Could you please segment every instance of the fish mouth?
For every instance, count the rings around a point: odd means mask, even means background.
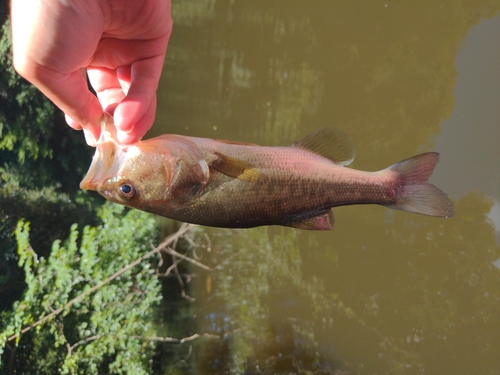
[[[80,185],[80,189],[85,190],[90,190],[97,191],[98,183],[93,181],[88,181],[84,179],[84,180],[81,181]]]
[[[103,158],[99,149],[102,145],[97,145],[96,151],[94,155],[90,166],[88,171],[84,178],[80,183],[80,188],[84,190],[92,190],[97,191],[98,186],[102,180],[102,172],[106,167]]]
[[[119,144],[116,138],[116,130],[113,124],[111,116],[107,114],[105,114],[101,123],[101,135],[96,144],[96,151],[93,157],[91,164],[87,173],[80,184],[80,188],[84,190],[92,190],[97,191],[100,184],[118,173],[119,167],[120,169],[119,155],[126,147]]]
[[[85,177],[80,183],[80,188],[84,190],[92,190],[97,191],[99,186],[104,179],[108,170],[110,166],[108,161],[101,155],[104,154],[97,149],[94,156],[90,167]]]

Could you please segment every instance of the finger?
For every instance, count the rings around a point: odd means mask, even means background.
[[[123,99],[125,97],[125,93],[117,77],[117,70],[113,69],[99,68],[92,67],[88,68],[89,80],[96,93],[100,103],[105,112],[112,114],[117,106]]]
[[[72,118],[65,114],[65,119],[68,125],[75,130],[82,130],[82,126],[77,122],[72,119]]]
[[[95,133],[97,132],[92,132],[88,130],[83,128],[80,124],[76,122],[67,115],[65,115],[65,118],[68,125],[72,128],[79,131],[83,130],[84,135],[86,142],[89,146],[95,147],[97,142],[97,140],[100,136],[100,134]]]
[[[102,109],[97,99],[88,89],[86,79],[83,78],[80,71],[75,71],[68,74],[64,73],[60,73],[32,61],[30,64],[26,64],[26,68],[22,72],[24,77],[39,88],[42,93],[46,96],[68,116],[72,119],[73,128],[78,129],[78,124],[87,128],[97,128],[97,130],[91,129],[92,133],[99,132],[99,123],[102,116]]]
[[[168,35],[151,39],[131,39],[115,38],[111,37],[107,38],[102,38],[99,42],[92,56],[91,66],[104,67],[111,69],[119,67],[131,66],[134,62],[145,61],[156,56],[164,55],[166,50],[168,39]]]
[[[147,111],[150,110],[153,101],[156,101],[156,92],[163,65],[165,55],[161,54],[147,59],[138,61],[132,64],[131,68],[130,87],[126,96],[116,109],[114,116],[116,127],[123,132],[131,132],[135,125],[145,116]],[[149,124],[143,124],[149,129],[152,125],[154,118],[149,115],[142,121],[149,121]]]
[[[99,102],[95,96],[88,90],[86,76],[82,77],[80,68],[83,67],[97,44],[102,24],[101,9],[93,2],[74,2],[64,4],[57,2],[33,1],[13,1],[12,6],[14,66],[19,73],[38,88],[67,115],[71,118],[70,122],[74,128],[80,128],[79,124],[90,129],[91,133],[98,134],[99,130],[99,123],[102,112]],[[88,14],[92,14],[92,26],[85,22],[86,27],[84,36],[75,23],[76,18],[87,20]],[[83,7],[86,12],[76,12]],[[74,18],[75,13],[80,16]]]
[[[130,90],[131,78],[131,70],[130,66],[121,66],[116,69],[116,75],[120,85],[125,94],[128,94],[129,88]]]
[[[151,127],[151,125],[154,121],[156,110],[157,102],[155,97],[150,106],[144,115],[135,125],[131,132],[125,132],[118,130],[117,135],[119,141],[124,144],[130,144],[138,142],[147,132]]]
[[[62,110],[70,120],[69,125],[76,129],[84,128],[91,133],[93,137],[98,138],[100,133],[100,128],[99,124],[102,116],[102,108],[97,98],[88,89],[86,80],[83,79],[79,71],[68,74],[60,74],[52,71],[42,66],[38,66],[31,78],[32,82],[58,107]]]

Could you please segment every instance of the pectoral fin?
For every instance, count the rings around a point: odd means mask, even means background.
[[[318,216],[313,217],[297,222],[286,224],[287,226],[299,229],[310,230],[329,230],[333,229],[334,223],[334,214],[331,210],[326,213]]]
[[[240,159],[235,158],[222,154],[216,153],[217,159],[213,161],[209,166],[227,176],[239,179],[243,181],[250,182],[256,182],[262,177],[261,173],[257,170],[256,166],[250,163]]]

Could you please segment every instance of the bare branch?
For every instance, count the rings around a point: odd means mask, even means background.
[[[181,260],[179,259],[174,259],[174,260],[171,266],[164,272],[162,276],[169,276],[172,271],[172,270],[176,269],[176,268],[178,264]]]
[[[220,335],[208,334],[209,333],[199,334],[197,333],[190,336],[181,339],[169,337],[156,337],[158,336],[151,337],[135,336],[131,336],[131,338],[141,339],[147,341],[166,342],[183,344],[183,343],[195,340],[196,339],[203,337],[211,339],[221,339]]]
[[[70,347],[71,349],[72,350],[79,346],[87,343],[93,341],[97,340],[104,336],[104,334],[98,334],[100,335],[96,335],[88,337],[77,342]]]
[[[211,271],[213,269],[193,259],[182,254],[177,252],[170,247],[167,247],[162,250],[163,251],[171,255],[182,259],[193,264],[198,267],[204,269],[202,270]]]
[[[181,343],[181,344],[185,342],[192,341],[196,339],[201,337],[205,337],[211,339],[218,339],[222,338],[218,335],[217,335],[205,333],[201,335],[199,334],[195,334],[191,336],[183,338],[178,342]]]
[[[184,283],[180,274],[177,267],[176,266],[178,261],[174,258],[174,262],[175,266],[173,269],[175,275],[181,288],[181,296],[186,299],[187,299],[191,302],[197,301],[196,300],[196,299],[186,294],[185,289]]]

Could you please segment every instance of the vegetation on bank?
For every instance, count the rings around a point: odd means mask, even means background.
[[[17,267],[14,231],[18,220],[24,218],[32,223],[32,239],[41,255],[45,256],[49,254],[52,241],[66,236],[71,225],[74,221],[81,225],[98,222],[91,208],[95,203],[88,194],[79,193],[78,182],[88,166],[93,151],[86,146],[81,135],[70,130],[65,123],[62,114],[35,88],[16,74],[12,66],[11,48],[9,24],[6,20],[7,2],[0,4],[0,18],[2,22],[0,44],[0,241],[1,245],[0,258],[0,311],[7,308],[19,297],[23,290],[22,275]]]
[[[10,373],[48,374],[59,368],[61,374],[81,374],[116,373],[150,374],[154,345],[144,338],[153,330],[154,308],[161,301],[160,283],[150,262],[141,258],[151,248],[157,237],[156,222],[150,215],[137,211],[124,212],[124,207],[106,204],[98,214],[103,223],[97,227],[85,226],[81,231],[76,224],[72,225],[66,241],[54,241],[49,258],[38,257],[30,243],[28,222],[20,220],[16,229],[20,265],[24,270],[27,287],[23,297],[14,303],[14,307],[0,314],[0,353],[4,353],[3,360]],[[127,267],[137,259],[142,259],[132,268]]]
[[[69,129],[60,111],[35,88],[16,74],[12,66],[10,32],[7,18],[8,2],[1,2],[0,7],[1,34],[0,39],[0,314],[0,373],[20,374],[79,373],[119,373],[150,374],[154,345],[143,338],[152,330],[156,308],[162,296],[160,283],[149,260],[143,261],[77,302],[68,304],[72,299],[84,293],[143,255],[158,239],[157,223],[150,215],[136,211],[128,212],[121,206],[103,205],[103,201],[79,189],[79,182],[89,166],[93,150],[85,144],[83,134]],[[38,321],[36,327],[25,330]]]

